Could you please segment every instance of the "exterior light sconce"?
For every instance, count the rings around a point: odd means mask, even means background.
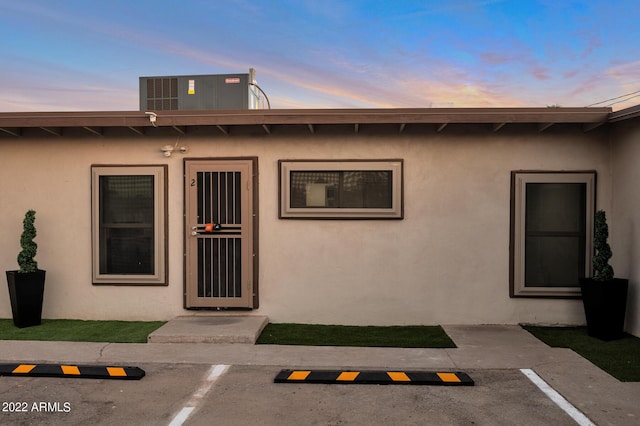
[[[164,157],[169,157],[172,155],[174,148],[174,147],[170,145],[166,145],[161,148],[162,153],[163,152]]]
[[[182,144],[179,148],[178,146],[179,142],[179,138],[173,146],[168,144],[160,148],[160,149],[165,157],[170,157],[174,151],[178,151],[179,153],[183,154],[187,153],[188,149],[189,148],[183,145]]]
[[[151,123],[154,127],[157,127],[156,120],[157,122],[157,115],[156,113],[151,111],[148,111],[144,113],[148,116]]]

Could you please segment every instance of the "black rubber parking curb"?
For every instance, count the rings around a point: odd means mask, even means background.
[[[331,384],[375,384],[384,385],[393,384],[416,385],[461,386],[474,386],[474,381],[465,372],[434,372],[412,371],[368,371],[346,370],[297,370],[283,369],[274,379],[274,383],[308,383]]]
[[[122,366],[70,365],[72,364],[63,364],[16,363],[12,364],[0,364],[0,376],[27,377],[54,377],[77,378],[107,379],[128,380],[141,380],[145,375],[145,371],[138,367]]]

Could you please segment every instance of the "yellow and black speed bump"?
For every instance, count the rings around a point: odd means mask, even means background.
[[[457,386],[474,386],[474,381],[464,372],[432,372],[410,371],[364,371],[342,370],[294,370],[286,369],[280,371],[274,380],[275,383],[306,383],[329,384],[373,384],[386,385],[391,384]]]
[[[145,376],[145,371],[138,367],[120,366],[109,366],[53,364],[17,364],[0,364],[0,376],[47,377],[91,378],[97,379],[139,380]]]

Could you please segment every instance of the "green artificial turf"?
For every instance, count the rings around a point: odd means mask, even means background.
[[[571,349],[620,381],[640,381],[640,338],[626,334],[624,338],[610,341],[605,341],[589,336],[585,327],[556,327],[522,326],[528,331],[549,346],[567,348]]]
[[[279,323],[267,325],[258,339],[257,344],[303,345],[316,346],[344,346],[377,347],[430,348],[456,348],[455,344],[440,326],[348,326]]]
[[[0,340],[71,341],[98,342],[125,343],[146,343],[148,335],[166,322],[160,321],[92,321],[57,319],[42,320],[42,324],[37,326],[22,328],[15,327],[11,319],[0,319]]]

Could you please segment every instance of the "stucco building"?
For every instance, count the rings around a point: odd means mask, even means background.
[[[626,330],[640,336],[640,193],[640,106],[614,112],[607,108],[541,108],[172,111],[0,113],[0,265],[4,270],[15,269],[23,215],[27,209],[37,210],[38,263],[47,273],[44,318],[115,319],[167,319],[189,313],[189,309],[239,309],[280,322],[387,325],[394,324],[583,324],[585,320],[577,280],[589,273],[591,225],[595,209],[607,210],[616,276],[630,278]],[[8,295],[0,293],[0,317],[11,317]]]

